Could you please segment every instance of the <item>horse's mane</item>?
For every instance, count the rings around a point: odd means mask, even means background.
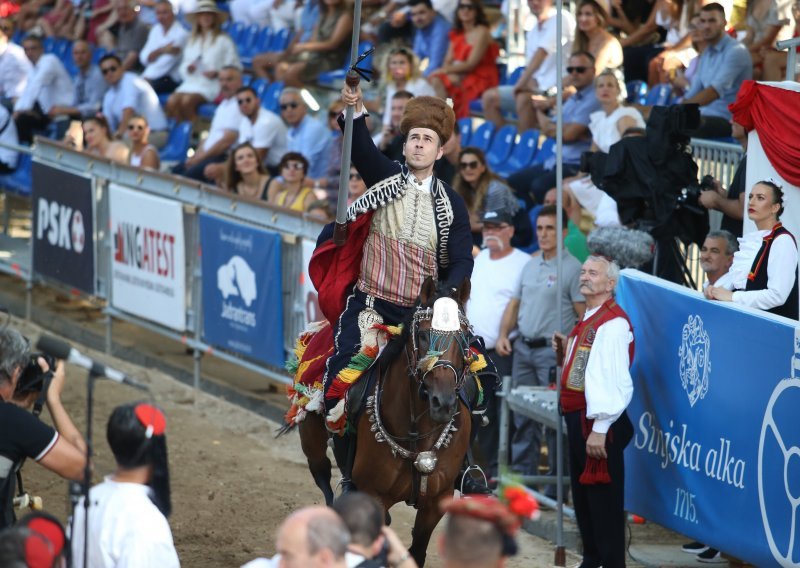
[[[450,287],[443,287],[437,284],[436,291],[427,304],[423,304],[420,297],[418,297],[413,309],[402,323],[402,333],[391,338],[387,345],[383,350],[377,360],[382,364],[389,364],[398,356],[408,341],[411,332],[414,314],[419,307],[431,307],[437,299],[444,297],[449,297],[457,301],[456,293]],[[459,308],[462,312],[465,308],[459,304]]]

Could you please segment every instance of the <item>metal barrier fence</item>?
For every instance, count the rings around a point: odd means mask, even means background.
[[[80,152],[46,139],[39,139],[32,150],[34,170],[40,165],[56,168],[66,184],[74,175],[90,184],[93,201],[93,227],[79,227],[93,237],[96,279],[92,291],[75,289],[68,279],[60,279],[33,269],[38,262],[34,257],[34,240],[48,237],[39,225],[50,220],[47,211],[41,213],[42,203],[34,203],[33,211],[40,210],[40,219],[32,219],[31,235],[27,240],[3,235],[4,254],[0,255],[0,270],[24,279],[26,286],[26,317],[30,318],[34,282],[40,282],[57,289],[68,289],[76,294],[101,300],[106,316],[106,352],[111,353],[114,319],[122,320],[182,343],[194,350],[195,361],[194,372],[195,386],[199,385],[201,355],[208,354],[246,368],[274,381],[289,383],[289,378],[279,365],[271,365],[203,341],[203,279],[200,250],[200,215],[210,214],[217,220],[234,222],[243,229],[259,229],[280,235],[280,276],[282,295],[279,302],[283,323],[281,346],[285,354],[292,351],[296,337],[305,326],[307,297],[302,284],[304,268],[303,240],[314,242],[321,228],[320,222],[289,210],[273,208],[263,203],[241,198],[183,178],[113,163],[103,158]],[[184,275],[178,289],[185,289],[185,325],[172,327],[116,307],[113,289],[115,254],[122,255],[122,235],[111,232],[110,196],[123,193],[127,190],[146,200],[148,196],[163,200],[158,203],[176,204],[182,216],[185,266],[175,268],[177,274]],[[131,253],[140,255],[137,261],[154,263],[165,262],[166,254],[151,241],[150,257],[148,251],[130,249]],[[74,218],[70,227],[53,228],[54,239],[74,241],[85,237],[76,233]],[[60,182],[41,177],[33,183],[46,183],[61,191]],[[155,207],[145,215],[157,217],[163,213]],[[51,187],[35,189],[43,200],[41,191],[52,191]],[[54,208],[53,215],[58,215],[58,206]],[[8,198],[6,204],[7,213],[10,206]],[[207,278],[220,277],[210,273]]]
[[[271,208],[263,203],[240,198],[186,179],[117,164],[101,158],[80,152],[46,139],[39,139],[33,150],[34,164],[42,164],[89,180],[94,198],[93,208],[96,284],[89,295],[103,302],[106,316],[106,352],[111,352],[114,319],[126,321],[157,334],[182,342],[195,351],[195,384],[199,386],[201,354],[209,354],[254,371],[272,380],[286,383],[289,379],[280,367],[217,348],[203,340],[203,276],[201,266],[199,217],[203,212],[247,226],[274,232],[280,234],[283,334],[282,347],[287,354],[293,349],[295,339],[306,323],[308,298],[302,282],[305,265],[303,241],[315,242],[321,226],[317,221],[285,209]],[[110,231],[109,190],[112,185],[179,203],[182,207],[185,262],[186,319],[184,329],[174,329],[115,307],[112,293],[114,238]],[[30,317],[34,282],[41,281],[54,288],[70,288],[69,284],[35,270],[33,256],[34,234],[26,241],[4,237],[5,251],[0,257],[0,271],[17,276],[26,282],[26,317]],[[743,152],[737,145],[693,140],[692,148],[702,176],[709,172],[728,186]],[[703,280],[696,246],[685,251],[687,264],[698,283]]]

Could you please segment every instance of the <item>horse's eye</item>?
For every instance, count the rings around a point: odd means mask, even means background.
[[[420,351],[427,351],[429,347],[430,341],[430,332],[427,330],[420,330],[418,333],[418,343]]]

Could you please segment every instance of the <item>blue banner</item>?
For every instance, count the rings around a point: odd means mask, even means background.
[[[617,289],[617,299],[632,319],[637,347],[632,370],[635,392],[628,410],[636,434],[626,451],[626,509],[758,566],[800,567],[800,391],[797,322],[720,302],[707,301],[698,293],[634,271],[625,271]]]
[[[206,343],[282,368],[286,357],[283,346],[281,239],[278,233],[264,231],[201,213],[200,218],[200,235],[202,255],[203,291],[203,338]]]

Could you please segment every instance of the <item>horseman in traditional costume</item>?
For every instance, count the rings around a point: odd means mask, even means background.
[[[469,215],[462,199],[449,185],[433,176],[433,164],[443,155],[442,147],[452,135],[455,122],[453,110],[444,100],[433,97],[417,97],[408,102],[399,128],[405,139],[403,146],[404,164],[388,159],[375,147],[366,123],[367,113],[360,88],[353,90],[345,86],[341,95],[345,104],[354,106],[352,161],[369,189],[347,209],[347,242],[341,247],[333,243],[334,224],[327,225],[322,231],[309,267],[309,274],[318,291],[321,311],[332,325],[333,351],[326,361],[323,381],[326,424],[334,436],[334,453],[343,477],[343,488],[348,489],[354,442],[346,429],[345,392],[377,356],[386,339],[385,328],[404,322],[413,309],[424,280],[429,276],[446,286],[455,288],[471,276],[473,262]],[[318,399],[304,409],[321,408]],[[312,399],[320,393],[306,393],[306,399]]]

